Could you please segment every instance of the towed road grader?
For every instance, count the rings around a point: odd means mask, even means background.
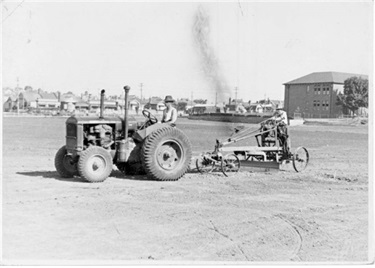
[[[146,118],[143,122],[136,121],[134,117],[128,116],[128,95],[130,90],[130,86],[125,86],[125,109],[124,118],[118,117],[103,117],[105,90],[101,90],[100,107],[100,117],[83,117],[71,116],[66,121],[66,144],[59,149],[55,157],[55,167],[60,176],[67,178],[76,176],[80,176],[88,182],[102,182],[110,176],[114,164],[123,173],[129,175],[146,174],[149,179],[164,181],[175,181],[182,177],[187,171],[190,164],[192,153],[191,143],[185,134],[179,129],[168,124],[160,123],[156,117],[148,110],[141,111]]]

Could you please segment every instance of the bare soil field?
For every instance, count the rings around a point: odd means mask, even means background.
[[[368,127],[363,125],[353,126],[324,126],[306,125],[289,127],[293,149],[304,145],[310,152],[310,164],[304,172],[296,173],[291,166],[286,165],[279,171],[267,171],[260,169],[242,169],[236,176],[226,177],[221,173],[202,175],[196,172],[193,164],[190,171],[177,182],[150,181],[144,176],[124,176],[116,169],[105,182],[97,184],[86,183],[79,178],[71,179],[60,178],[54,168],[54,157],[56,152],[65,142],[65,118],[3,118],[2,229],[2,264],[102,264],[125,263],[157,264],[162,263],[229,263],[233,264],[275,262],[332,262],[336,263],[365,262],[369,261],[369,218]],[[229,136],[235,124],[180,119],[178,125],[189,137],[193,146],[194,158],[202,151],[212,150],[216,139]]]

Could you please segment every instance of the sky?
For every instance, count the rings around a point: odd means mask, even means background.
[[[120,95],[125,85],[130,85],[132,95],[141,95],[140,84],[143,84],[142,97],[171,95],[175,98],[209,99],[209,103],[228,102],[228,97],[254,101],[266,98],[284,100],[284,83],[314,72],[331,71],[371,75],[372,70],[373,10],[371,1],[353,2],[248,2],[244,1],[228,2],[115,2],[32,2],[27,0],[22,2],[2,1],[2,87],[30,86],[48,91],[74,92],[79,95],[85,91],[96,95],[102,89],[106,89],[106,95]]]

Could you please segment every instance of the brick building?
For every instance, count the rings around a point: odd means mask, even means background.
[[[368,75],[335,72],[315,72],[283,84],[285,85],[284,99],[284,108],[288,115],[292,117],[297,113],[306,118],[336,118],[342,115],[342,107],[337,105],[336,104],[336,97],[339,92],[343,92],[344,82],[347,79],[354,76],[368,79]]]

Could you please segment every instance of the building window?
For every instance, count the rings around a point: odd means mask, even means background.
[[[318,94],[318,90],[320,90],[320,85],[319,84],[315,84],[314,87],[314,94]]]
[[[323,94],[329,95],[329,90],[330,90],[328,86],[327,88],[323,88]]]
[[[329,105],[329,101],[327,100],[323,101],[322,100],[322,104],[323,110],[328,110],[329,108],[328,109]]]
[[[313,103],[313,108],[314,110],[319,109],[320,105],[320,100],[314,100]]]
[[[319,87],[314,86],[314,94],[320,94],[321,90],[321,88]],[[322,90],[323,90],[323,89],[322,88]]]

